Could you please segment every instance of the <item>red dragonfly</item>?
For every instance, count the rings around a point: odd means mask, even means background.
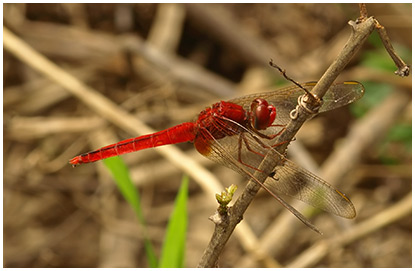
[[[265,171],[270,176],[263,184],[254,178],[257,182],[284,206],[308,226],[317,232],[322,233],[300,213],[283,200],[278,194],[284,194],[298,199],[310,205],[345,218],[352,218],[356,215],[354,207],[350,200],[342,193],[315,175],[291,162],[273,148],[277,139],[290,119],[290,112],[296,108],[298,99],[305,91],[298,86],[292,86],[271,92],[248,95],[228,101],[221,101],[202,111],[196,121],[183,123],[165,130],[151,134],[129,139],[77,156],[70,160],[70,164],[75,165],[93,162],[114,156],[160,146],[192,141],[198,152],[210,159],[234,170],[246,177],[252,178],[255,171],[259,171],[259,166],[267,155],[273,155],[281,162],[274,168],[261,167],[261,171]],[[320,112],[331,110],[348,104],[357,100],[363,96],[364,88],[360,83],[351,81],[332,85],[326,94]],[[300,85],[307,91],[311,90],[317,83],[311,82]]]

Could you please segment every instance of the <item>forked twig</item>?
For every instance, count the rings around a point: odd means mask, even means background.
[[[410,66],[403,61],[396,52],[391,43],[388,35],[387,34],[385,27],[383,26],[375,19],[375,24],[376,22],[375,28],[377,31],[385,48],[394,62],[398,69],[395,73],[397,75],[402,76],[400,77],[409,76],[410,72]],[[357,21],[362,22],[369,18],[368,17],[368,13],[365,4],[359,4],[360,14],[359,20]]]
[[[387,34],[385,27],[383,26],[376,20],[376,29],[378,33],[385,48],[394,62],[398,69],[395,73],[397,75],[402,76],[400,77],[409,76],[410,72],[410,66],[405,63],[399,56],[396,52],[391,43],[388,35]]]

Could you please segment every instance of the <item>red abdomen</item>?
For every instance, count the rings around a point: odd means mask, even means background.
[[[94,151],[79,155],[70,160],[70,164],[75,165],[93,162],[103,159],[149,148],[153,148],[159,146],[179,143],[184,142],[193,141],[195,137],[195,123],[187,122],[153,134],[142,136],[121,141],[115,144],[109,145]]]

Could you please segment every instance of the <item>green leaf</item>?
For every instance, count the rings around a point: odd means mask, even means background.
[[[412,125],[408,123],[399,123],[394,126],[391,129],[388,134],[387,139],[393,141],[399,141],[404,143],[409,147],[411,147],[412,141]]]
[[[383,49],[384,47],[382,42],[380,38],[378,33],[374,32],[372,32],[370,36],[369,34],[368,41],[368,42],[376,48],[379,49]]]
[[[151,243],[148,238],[145,222],[141,207],[139,195],[134,185],[131,180],[128,169],[124,162],[120,157],[116,156],[103,160],[104,164],[109,170],[115,181],[118,188],[120,192],[127,201],[131,206],[136,214],[137,218],[142,226],[142,231],[145,238],[144,244],[148,262],[150,267],[157,267],[157,259],[153,248]]]
[[[361,61],[361,65],[378,70],[388,71],[393,72],[397,69],[393,61],[390,57],[388,53],[383,49],[384,48],[376,50],[363,52],[363,56]]]
[[[187,176],[184,176],[182,180],[181,186],[175,201],[175,206],[168,223],[166,234],[162,250],[159,267],[166,268],[179,268],[183,267],[184,263],[184,257],[186,240],[187,222],[187,213],[188,181],[189,181]]]
[[[361,117],[364,115],[374,107],[381,103],[392,91],[392,86],[383,83],[369,82],[362,82],[365,87],[365,93],[364,97],[350,106],[352,113],[357,117]]]
[[[404,163],[404,161],[410,161],[412,152],[412,125],[409,123],[397,123],[389,130],[385,138],[378,148],[379,155],[379,159],[385,164],[389,164],[393,165],[400,164]]]

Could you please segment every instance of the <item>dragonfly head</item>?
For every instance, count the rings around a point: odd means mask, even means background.
[[[265,99],[257,98],[251,104],[251,119],[253,127],[258,130],[263,130],[271,126],[274,121],[276,117],[276,110],[274,106],[273,105],[269,105],[267,101]]]

